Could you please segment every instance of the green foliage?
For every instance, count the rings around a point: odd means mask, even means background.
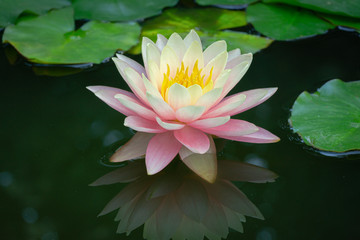
[[[221,40],[225,40],[229,46],[228,50],[239,48],[244,52],[255,52],[269,45],[273,41],[269,39],[233,31],[227,31],[223,32],[219,30],[240,27],[246,25],[245,13],[241,11],[234,11],[212,8],[206,8],[204,9],[171,9],[164,11],[162,15],[147,21],[143,24],[142,36],[146,36],[155,41],[158,33],[162,34],[166,37],[169,37],[173,32],[177,32],[184,37],[191,29],[195,29],[204,42],[205,47],[214,41]],[[140,44],[136,47],[130,51],[136,54],[140,53]]]
[[[239,5],[248,4],[258,1],[256,0],[196,0],[194,1],[200,5]]]
[[[44,14],[49,10],[55,8],[60,8],[71,5],[68,0],[38,0],[34,1],[24,0],[0,0],[0,28],[5,27],[16,22],[16,20],[21,13],[26,12],[37,14]]]
[[[360,1],[356,0],[262,0],[265,2],[271,2],[282,3],[301,7],[316,11],[333,14],[338,15],[353,17],[360,18]]]
[[[178,0],[150,0],[152,1],[142,0],[73,0],[73,5],[75,12],[75,18],[78,19],[104,20],[107,21],[127,21],[145,18],[160,14],[163,8],[173,6],[177,4]]]
[[[4,33],[3,42],[8,42],[14,46],[18,51],[32,62],[38,63],[67,64],[86,63],[90,62],[95,63],[100,63],[105,59],[112,56],[116,50],[127,50],[138,42],[140,31],[140,27],[135,23],[104,23],[96,21],[91,21],[86,23],[79,29],[75,31],[74,28],[73,10],[69,8],[58,10],[54,10],[45,15],[37,17],[21,19],[16,25],[7,27]]]
[[[307,10],[284,5],[267,4],[259,3],[258,4],[252,5],[247,8],[247,21],[253,24],[256,30],[267,36],[277,40],[287,40],[305,37],[325,33],[329,29],[334,27],[331,24],[319,18],[312,12]]]
[[[298,97],[293,106],[290,122],[293,128],[294,132],[298,133],[306,144],[321,150],[337,152],[341,152],[360,149],[360,81],[351,82],[345,83],[340,80],[332,80],[323,85],[316,93],[312,94],[304,92]]]
[[[351,28],[355,29],[360,30],[360,20],[358,19],[347,17],[340,16],[327,14],[322,14],[323,19],[324,18],[333,24],[338,26],[342,26]]]

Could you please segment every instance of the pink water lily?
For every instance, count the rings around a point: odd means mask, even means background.
[[[201,40],[193,29],[183,40],[178,33],[173,33],[168,40],[159,34],[156,43],[145,37],[142,42],[142,54],[145,68],[133,60],[122,55],[118,55],[113,59],[121,75],[131,89],[133,93],[119,89],[103,86],[91,86],[87,88],[111,107],[127,116],[123,124],[137,131],[131,140],[123,146],[109,159],[114,162],[120,162],[140,157],[145,155],[146,168],[149,175],[157,173],[167,166],[179,152],[180,157],[188,167],[200,176],[210,182],[215,181],[217,169],[216,151],[212,136],[238,141],[256,143],[266,143],[277,142],[279,138],[267,131],[244,120],[232,119],[230,117],[254,107],[268,99],[278,88],[254,89],[225,97],[244,75],[248,69],[252,60],[252,54],[241,54],[239,49],[227,51],[226,41],[219,41],[215,42],[203,51]]]

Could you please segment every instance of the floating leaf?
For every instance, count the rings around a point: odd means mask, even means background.
[[[256,1],[258,0],[194,0],[200,5],[242,5],[251,3]]]
[[[332,23],[332,24],[345,27],[353,28],[359,30],[360,30],[360,19],[353,18],[341,16],[335,15],[325,14],[321,15],[321,16]]]
[[[347,0],[349,1],[343,0],[264,0],[264,2],[270,2],[285,3],[291,5],[298,6],[321,12],[339,15],[355,17],[359,18],[360,16],[360,1],[356,0]]]
[[[64,9],[51,11],[47,14],[42,16],[21,19],[16,25],[7,27],[4,33],[3,42],[8,42],[14,46],[18,51],[32,62],[39,63],[64,64],[69,64],[86,63],[90,62],[95,63],[100,63],[105,59],[112,56],[116,50],[127,50],[138,42],[140,31],[140,27],[135,23],[104,23],[96,21],[87,22],[79,29],[75,31],[73,16],[73,11],[70,7]]]
[[[5,27],[16,22],[16,20],[20,14],[24,12],[28,12],[36,14],[45,14],[48,10],[56,8],[60,8],[71,5],[68,0],[38,0],[34,1],[24,0],[0,0],[0,28]]]
[[[293,128],[294,132],[298,133],[306,144],[318,149],[328,151],[339,152],[360,149],[360,81],[350,82],[346,83],[336,79],[328,82],[319,89],[317,93],[311,94],[304,92],[298,97],[293,106],[290,121]]]
[[[73,6],[75,10],[75,18],[78,19],[104,20],[109,21],[126,21],[146,18],[160,14],[163,8],[173,6],[177,4],[178,0],[153,0],[149,1],[139,0],[73,0]]]
[[[155,41],[158,34],[162,34],[166,37],[168,37],[174,32],[178,32],[183,38],[191,29],[195,29],[203,41],[203,47],[206,47],[214,41],[221,40],[225,40],[228,44],[228,51],[239,47],[243,53],[251,52],[253,53],[268,46],[273,41],[269,39],[244,33],[232,31],[218,31],[223,29],[234,28],[244,26],[247,24],[244,11],[234,11],[212,8],[205,8],[203,9],[170,9],[166,11],[160,16],[150,20],[145,21],[142,32],[142,36],[145,36]],[[140,44],[131,50],[131,53],[138,54],[140,53]]]
[[[310,11],[303,9],[295,8],[290,6],[259,3],[258,4],[252,5],[247,8],[247,20],[254,25],[256,30],[267,36],[277,40],[287,40],[305,37],[325,33],[329,29],[334,27],[331,24],[321,19]]]

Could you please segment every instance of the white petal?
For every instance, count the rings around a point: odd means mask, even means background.
[[[184,38],[184,42],[186,46],[186,47],[190,47],[191,44],[195,41],[197,41],[200,45],[200,46],[202,50],[202,46],[200,38],[198,34],[193,30],[191,30],[189,34]]]
[[[117,95],[113,96],[120,101],[120,103],[140,116],[150,120],[155,120],[156,116],[156,114],[151,110],[137,102],[133,101],[134,100],[125,95],[121,94],[117,94]]]
[[[167,73],[168,67],[169,65],[170,71],[170,76],[173,77],[175,76],[177,68],[179,68],[180,64],[180,61],[177,55],[174,50],[170,47],[169,46],[165,46],[161,54],[160,61],[160,74],[162,75]]]
[[[166,45],[168,40],[161,34],[157,34],[157,39],[156,44],[160,51],[162,51],[162,50],[165,46]]]
[[[228,53],[225,51],[218,55],[209,62],[204,69],[203,72],[205,75],[205,79],[207,79],[209,77],[211,69],[213,69],[212,73],[212,77],[213,81],[216,80],[221,73],[224,69],[227,61]]]
[[[211,118],[224,115],[230,115],[229,112],[237,108],[242,105],[245,101],[246,99],[246,95],[244,94],[239,94],[231,96],[229,98],[225,99],[213,108],[208,111],[204,116],[204,118]]]
[[[224,97],[241,79],[245,74],[249,68],[251,62],[243,61],[245,62],[243,62],[231,69],[231,70],[228,81],[226,83],[223,90],[222,97]]]
[[[192,127],[201,129],[206,128],[211,128],[223,125],[224,124],[230,120],[230,116],[223,116],[225,117],[221,117],[209,118],[197,120],[189,124],[189,126],[193,126]]]
[[[236,49],[235,49],[231,51],[228,52],[228,62],[230,61],[241,54],[241,52],[239,48],[238,48]]]
[[[192,72],[193,68],[196,61],[198,61],[198,68],[200,69],[204,67],[204,62],[202,49],[200,44],[196,41],[194,41],[190,46],[185,53],[183,60],[184,66],[186,69],[188,66],[189,72],[189,76]]]
[[[201,96],[196,103],[197,106],[203,106],[207,109],[208,109],[213,106],[213,105],[220,97],[222,92],[222,88],[215,88]]]
[[[177,33],[173,33],[170,37],[167,43],[167,46],[171,47],[176,53],[178,56],[180,60],[182,60],[186,49],[186,47],[183,40],[179,34]]]
[[[214,88],[223,88],[225,85],[229,77],[231,70],[229,69],[225,69],[219,76],[216,80],[214,84]]]
[[[157,97],[162,98],[162,97],[158,90],[156,86],[154,86],[150,80],[148,80],[144,74],[142,76],[145,88],[146,88],[146,92],[148,92]]]
[[[169,88],[167,97],[169,105],[176,111],[178,109],[182,107],[188,106],[191,102],[191,99],[189,91],[183,86],[179,84],[175,83]]]
[[[141,49],[144,65],[146,69],[147,63],[147,44],[152,44],[156,45],[155,44],[153,41],[146,37],[144,37],[143,36]]]
[[[214,58],[221,53],[227,50],[227,45],[225,41],[223,40],[221,40],[213,43],[206,49],[205,50],[203,54],[204,54],[204,65],[206,65]]]
[[[143,73],[145,73],[145,71],[144,67],[137,62],[121,54],[116,54],[117,58],[127,63],[127,64],[141,75]]]
[[[205,107],[201,106],[194,106],[190,105],[179,109],[176,112],[176,117],[179,121],[184,122],[191,122],[196,120],[202,116],[202,115],[205,111]]]
[[[191,102],[190,104],[194,105],[197,101],[202,95],[202,88],[197,84],[195,84],[191,86],[187,88],[187,89],[189,93],[191,98]]]
[[[146,46],[146,59],[147,65],[145,65],[146,69],[150,68],[149,67],[148,65],[149,61],[154,61],[158,66],[160,63],[160,51],[155,44],[151,43],[148,43]]]
[[[160,119],[171,120],[175,120],[175,111],[161,98],[156,97],[153,95],[149,93],[146,94],[146,95],[149,102],[154,111],[162,118]]]
[[[161,89],[161,85],[164,77],[162,75],[161,77],[160,70],[158,64],[153,61],[149,61],[148,64],[148,70],[147,68],[148,75],[152,84],[159,90]]]
[[[230,61],[228,59],[228,61],[225,68],[227,69],[231,69],[235,67],[237,65],[245,61],[250,62],[252,61],[252,54],[250,53],[246,54],[244,54],[236,57]]]
[[[177,130],[181,129],[186,126],[185,125],[180,123],[173,122],[169,122],[163,121],[158,117],[157,116],[156,120],[160,126],[167,130]]]

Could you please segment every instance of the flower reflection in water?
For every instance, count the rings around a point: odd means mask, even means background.
[[[230,118],[262,103],[275,93],[276,88],[255,89],[235,94],[225,98],[232,88],[237,84],[247,71],[252,61],[252,54],[241,54],[239,49],[227,51],[226,41],[217,41],[203,51],[201,40],[196,32],[192,30],[183,40],[178,33],[172,34],[169,39],[159,34],[156,43],[147,38],[142,39],[142,52],[145,68],[128,57],[120,55],[113,59],[121,75],[129,86],[133,93],[119,89],[103,86],[93,86],[87,87],[98,97],[113,108],[127,116],[124,124],[137,131],[134,137],[114,154],[110,160],[114,162],[120,162],[144,156],[148,175],[156,174],[162,170],[179,154],[182,161],[192,170],[201,177],[209,182],[215,182],[217,171],[217,161],[212,136],[238,141],[256,143],[266,143],[275,142],[280,139],[269,132],[246,121]]]
[[[269,170],[250,164],[234,161],[220,160],[218,164],[218,177],[214,183],[209,183],[190,171],[180,161],[176,161],[158,175],[147,175],[144,161],[138,160],[129,162],[126,166],[109,173],[95,181],[90,185],[95,186],[119,183],[129,183],[106,206],[100,215],[106,214],[115,210],[119,209],[115,219],[119,224],[117,232],[127,234],[144,224],[143,238],[150,240],[165,240],[169,239],[180,240],[202,240],[205,236],[211,240],[226,238],[231,228],[239,232],[243,232],[242,224],[245,220],[245,216],[264,219],[257,207],[230,181],[242,181],[258,183],[273,182],[277,175]]]

